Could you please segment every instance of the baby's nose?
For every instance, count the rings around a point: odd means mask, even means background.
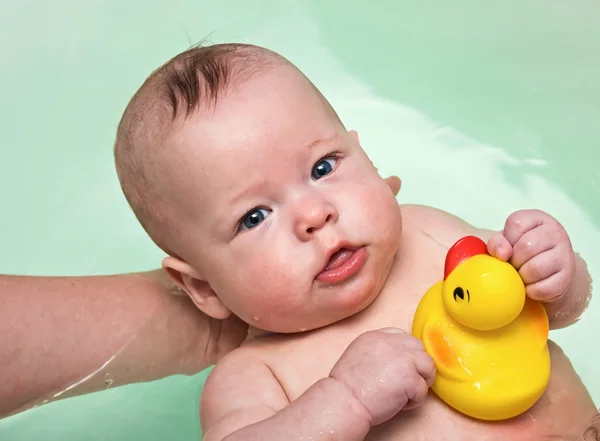
[[[333,205],[325,201],[316,199],[305,200],[298,206],[297,210],[295,226],[296,234],[303,241],[308,240],[319,230],[328,224],[337,222],[338,214]]]

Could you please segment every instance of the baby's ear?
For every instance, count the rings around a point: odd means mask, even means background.
[[[394,195],[395,196],[397,196],[400,190],[401,186],[401,179],[397,176],[392,175],[385,179],[385,181]]]
[[[223,304],[221,300],[212,289],[207,281],[192,266],[178,258],[169,256],[163,260],[162,265],[171,279],[179,288],[185,292],[199,309],[206,314],[216,319],[226,319],[231,315],[231,311]]]
[[[359,135],[358,135],[357,131],[353,130],[351,130],[348,132],[356,142],[360,145]]]

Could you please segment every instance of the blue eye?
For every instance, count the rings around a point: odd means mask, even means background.
[[[253,228],[257,226],[270,214],[271,210],[263,208],[255,208],[248,212],[243,218],[240,226],[240,230]]]
[[[317,180],[327,175],[332,172],[335,165],[338,159],[334,157],[329,157],[319,160],[315,165],[312,170],[311,175],[313,179]]]

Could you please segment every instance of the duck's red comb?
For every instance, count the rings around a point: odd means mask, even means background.
[[[445,262],[444,279],[445,281],[448,276],[460,263],[473,256],[483,254],[487,254],[487,247],[486,243],[477,237],[473,236],[465,236],[457,241],[448,251]]]

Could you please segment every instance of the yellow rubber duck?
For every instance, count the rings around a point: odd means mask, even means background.
[[[433,285],[422,298],[417,308],[411,333],[422,340],[426,350],[435,361],[437,376],[432,388],[436,395],[453,408],[471,417],[483,420],[501,420],[515,417],[532,407],[544,392],[550,377],[550,358],[547,343],[549,331],[548,317],[542,304],[527,298],[523,281],[514,266],[488,255],[486,244],[477,237],[467,236],[456,242],[447,253],[445,264],[444,279]]]

